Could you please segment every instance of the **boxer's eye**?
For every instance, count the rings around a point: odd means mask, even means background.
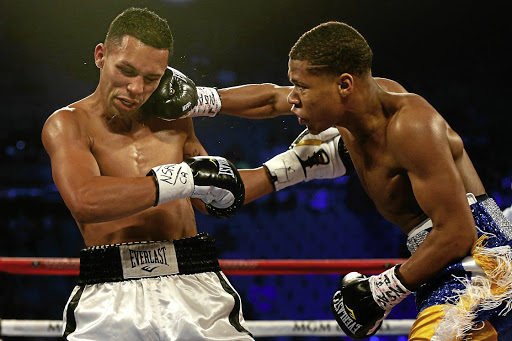
[[[134,70],[122,67],[119,67],[119,69],[123,74],[124,75],[129,77],[133,77],[137,75],[137,74]]]
[[[144,78],[146,83],[150,84],[156,82],[160,81],[159,80],[159,78],[150,77],[146,77]]]

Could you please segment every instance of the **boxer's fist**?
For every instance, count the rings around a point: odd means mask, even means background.
[[[229,160],[219,157],[195,157],[183,161],[190,166],[193,175],[195,187],[192,197],[201,199],[206,205],[209,214],[213,216],[221,218],[228,217],[235,215],[244,203],[245,197],[245,188],[241,177],[237,169]]]
[[[348,274],[343,278],[340,289],[334,295],[331,306],[333,314],[337,322],[346,335],[354,339],[363,339],[374,335],[379,328],[385,316],[385,311],[380,308],[373,299],[367,276],[354,272]]]
[[[405,297],[411,293],[400,281],[396,275],[396,266],[376,276],[367,277],[357,272],[352,272],[346,275],[343,279],[340,288],[334,295],[331,305],[332,312],[337,322],[346,335],[354,339],[363,339],[368,338],[376,333],[380,327],[384,319],[395,305],[402,301]]]
[[[142,107],[142,110],[148,115],[154,115],[164,119],[171,120],[180,118],[189,112],[197,104],[198,98],[197,90],[193,81],[179,71],[168,66],[163,75],[157,88]]]
[[[245,188],[243,182],[239,173],[232,163],[226,159],[221,157],[201,156],[188,159],[179,164],[170,164],[158,166],[153,168],[148,175],[154,176],[157,187],[157,198],[155,204],[156,205],[178,199],[190,197],[199,199],[204,202],[209,213],[214,216],[219,217],[228,217],[236,214],[243,204],[245,197]]]
[[[352,162],[337,128],[331,127],[317,135],[310,134],[307,129],[300,134],[291,145],[289,150],[276,156],[264,163],[272,179],[276,191],[303,181],[309,181],[315,179],[326,179],[335,178],[350,173],[353,169]]]

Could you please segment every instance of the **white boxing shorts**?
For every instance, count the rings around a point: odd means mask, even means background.
[[[220,269],[213,238],[206,234],[200,234],[195,237],[171,241],[130,243],[86,248],[80,252],[80,273],[78,284],[73,290],[64,310],[64,328],[63,335],[66,340],[120,340],[124,341],[137,340],[253,340],[252,335],[243,327],[244,321],[240,298]]]

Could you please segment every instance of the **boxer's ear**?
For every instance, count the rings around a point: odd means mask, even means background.
[[[351,74],[345,73],[344,73],[339,76],[337,80],[338,84],[338,90],[339,94],[343,97],[346,97],[352,92],[353,88],[354,80]]]
[[[102,42],[95,47],[94,55],[95,61],[96,66],[101,69],[103,67],[105,55],[106,55],[106,48],[104,44]]]

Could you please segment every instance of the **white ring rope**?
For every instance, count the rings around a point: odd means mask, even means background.
[[[262,320],[260,321],[246,321],[245,325],[251,332],[256,337],[291,336],[341,336],[345,335],[334,320]],[[55,320],[28,320],[0,319],[0,336],[20,336],[53,337],[62,337],[63,321]],[[394,320],[384,320],[379,332],[375,335],[408,335],[414,321],[408,319],[402,320],[396,319]]]

